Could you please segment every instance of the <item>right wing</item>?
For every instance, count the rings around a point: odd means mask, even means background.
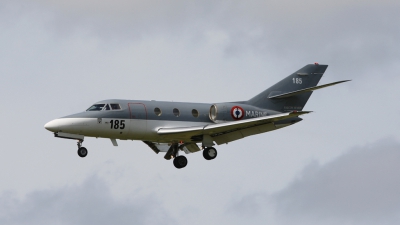
[[[165,138],[173,140],[187,140],[189,139],[194,142],[203,140],[204,136],[210,136],[218,144],[226,143],[235,140],[248,136],[276,129],[273,122],[279,121],[299,116],[311,112],[307,111],[294,111],[292,112],[282,113],[274,115],[242,120],[202,126],[189,127],[167,128],[163,128],[159,129],[157,133]]]

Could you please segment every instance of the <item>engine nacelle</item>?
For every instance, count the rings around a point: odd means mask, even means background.
[[[273,111],[256,107],[249,105],[237,103],[217,103],[210,106],[209,116],[210,120],[216,123],[228,121],[234,121],[244,119],[254,118],[259,117],[266,116],[278,113],[278,112]]]

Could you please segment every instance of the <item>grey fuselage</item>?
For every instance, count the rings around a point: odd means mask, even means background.
[[[207,103],[172,102],[158,101],[128,100],[112,99],[98,102],[94,104],[108,104],[115,103],[120,105],[122,109],[116,110],[86,111],[64,117],[51,121],[54,123],[47,126],[51,131],[77,134],[89,137],[95,137],[128,140],[143,140],[161,143],[170,143],[173,141],[191,142],[194,140],[187,140],[176,137],[176,140],[171,140],[170,137],[166,138],[156,132],[162,128],[173,128],[202,126],[236,120],[232,115],[230,111],[232,107],[237,106],[241,107],[244,111],[241,120],[258,117],[278,114],[279,112],[260,108],[240,102],[211,104]],[[210,108],[214,106],[219,106],[213,121],[210,117]],[[115,120],[125,125],[115,127]],[[162,113],[156,116],[155,109],[158,108]],[[286,121],[280,121],[281,124],[286,124]],[[300,118],[295,118],[296,122],[300,121]]]

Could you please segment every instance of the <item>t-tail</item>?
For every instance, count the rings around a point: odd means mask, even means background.
[[[247,101],[247,104],[282,112],[289,111],[302,111],[304,107],[311,95],[312,91],[337,84],[349,81],[349,80],[340,81],[323,85],[317,86],[318,83],[322,77],[328,66],[329,65],[320,65],[317,63],[307,65],[277,83],[251,99]]]

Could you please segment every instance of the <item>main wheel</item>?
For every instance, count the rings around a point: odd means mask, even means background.
[[[84,157],[86,157],[88,153],[87,149],[84,147],[80,147],[78,150],[78,155],[83,158]]]
[[[211,147],[204,149],[203,152],[203,157],[207,160],[211,160],[217,157],[217,150],[215,148]]]
[[[179,156],[177,157],[173,160],[173,162],[175,167],[179,169],[182,168],[183,168],[187,165],[188,161],[186,157],[184,156]]]

